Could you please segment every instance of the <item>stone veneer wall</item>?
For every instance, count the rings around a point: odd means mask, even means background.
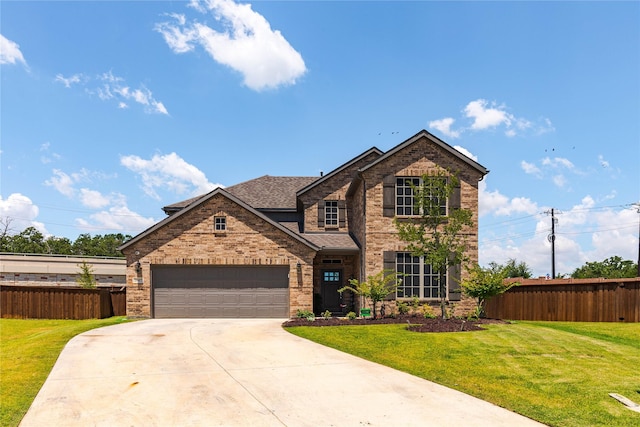
[[[293,317],[298,309],[313,310],[313,262],[315,251],[222,195],[218,193],[210,199],[181,214],[172,221],[125,249],[127,260],[127,315],[134,317],[151,317],[151,274],[152,266],[157,264],[172,265],[290,265],[290,315]],[[227,231],[214,233],[213,226],[215,216],[226,216]],[[136,272],[135,265],[139,261],[142,268],[140,273]],[[301,267],[297,268],[299,262]]]

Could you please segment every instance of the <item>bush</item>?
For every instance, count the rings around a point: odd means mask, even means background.
[[[331,318],[332,317],[332,313],[328,310],[324,310],[326,311],[322,313],[322,317],[326,320]]]
[[[410,308],[408,303],[403,301],[397,301],[396,299],[396,305],[398,309],[399,314],[403,315],[408,313]]]
[[[308,310],[302,310],[298,309],[296,313],[296,317],[299,318],[305,318],[310,321],[314,321],[315,319],[315,315],[312,311]]]
[[[346,317],[350,320],[355,320],[357,318],[357,314],[353,311],[351,311],[347,313]]]
[[[422,307],[423,313],[424,318],[428,319],[432,319],[437,317],[437,316],[434,311],[433,307],[428,304],[424,304]]]

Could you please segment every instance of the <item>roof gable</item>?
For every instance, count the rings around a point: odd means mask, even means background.
[[[412,144],[424,138],[428,139],[430,141],[459,159],[471,167],[479,172],[484,176],[489,172],[486,168],[467,156],[435,136],[425,130],[422,130],[415,135],[391,149],[375,160],[359,170],[363,172],[371,168],[397,153]]]
[[[195,202],[193,202],[184,208],[172,215],[167,217],[131,239],[120,246],[118,250],[123,250],[148,236],[157,230],[172,222],[177,220],[188,212],[217,195],[222,195],[255,215],[296,240],[316,251],[321,249],[311,242],[303,238],[298,234],[286,227],[272,220],[266,216],[226,190],[219,187],[201,197]]]
[[[298,197],[330,179],[334,176],[370,155],[373,154],[380,156],[384,154],[382,151],[375,147],[373,147],[368,150],[345,163],[327,174],[317,179],[305,187],[298,190],[296,194]]]

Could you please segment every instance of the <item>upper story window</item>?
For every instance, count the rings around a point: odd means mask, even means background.
[[[395,188],[396,199],[395,208],[395,214],[398,216],[416,216],[420,215],[420,209],[416,202],[415,195],[417,190],[424,189],[426,197],[430,198],[434,203],[434,207],[438,207],[440,215],[447,216],[447,202],[446,193],[443,189],[443,182],[446,184],[445,178],[439,177],[430,178],[427,182],[423,182],[423,179],[419,177],[396,177]]]
[[[338,227],[338,203],[337,199],[332,201],[325,201],[325,227]]]
[[[331,229],[342,228],[346,227],[346,207],[345,200],[321,200],[318,204],[318,227]]]
[[[214,217],[214,231],[218,232],[222,231],[226,231],[226,225],[227,227],[226,221],[226,217]]]

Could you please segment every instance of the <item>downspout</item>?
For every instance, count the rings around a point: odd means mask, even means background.
[[[362,247],[361,251],[360,272],[360,276],[359,280],[363,280],[365,276],[365,267],[366,253],[367,243],[366,245],[367,237],[367,233],[366,196],[366,192],[367,188],[366,185],[366,181],[361,171],[358,171],[358,175],[362,181],[363,191],[362,199],[363,213],[363,236]]]

